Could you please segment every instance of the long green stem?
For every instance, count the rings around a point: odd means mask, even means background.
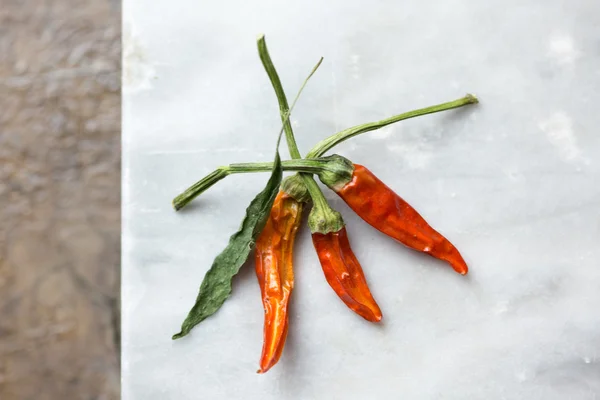
[[[283,171],[300,171],[313,174],[319,174],[328,168],[328,161],[323,159],[299,159],[295,160],[287,160],[282,162]],[[272,170],[273,166],[273,162],[264,162],[260,163],[235,163],[220,168],[225,170],[229,173],[227,174],[261,172],[267,172]]]
[[[459,99],[452,101],[403,113],[383,120],[359,125],[341,131],[323,140],[315,145],[307,155],[307,158],[314,158],[319,157],[332,148],[342,142],[360,134],[381,128],[396,122],[424,115],[448,110],[461,107],[470,104],[474,104],[478,103],[477,97],[471,94],[467,95]]]
[[[279,104],[281,118],[283,119],[288,112],[288,105],[285,93],[281,84],[279,77],[272,61],[266,45],[264,35],[258,38],[258,47],[260,58],[272,84]],[[320,207],[324,209],[331,209],[324,195],[312,176],[312,175],[304,173],[299,173],[306,187],[313,202],[314,207]],[[284,125],[285,132],[290,154],[293,159],[297,159],[301,158],[295,139],[291,125],[288,120]]]
[[[261,163],[238,163],[220,167],[204,177],[173,199],[172,204],[177,211],[186,205],[195,198],[211,187],[215,184],[229,175],[233,174],[263,172],[270,172],[273,168],[273,162],[265,162]],[[282,162],[282,167],[284,171],[301,171],[310,174],[320,174],[324,172],[329,172],[335,174],[344,173],[337,166],[335,162],[327,159],[299,159],[297,160],[287,160]]]
[[[280,79],[269,54],[264,35],[260,35],[257,40],[258,51],[262,63],[275,91],[278,100],[281,117],[283,121],[285,115],[289,112],[289,106]],[[293,159],[297,159],[301,158],[289,119],[284,124],[284,128],[287,142],[290,154]]]

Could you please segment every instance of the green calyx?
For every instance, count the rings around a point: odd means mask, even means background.
[[[336,191],[351,181],[354,170],[354,164],[346,158],[336,154],[330,156],[321,158],[322,160],[327,162],[327,167],[322,170],[318,175],[321,182],[333,190]]]
[[[281,190],[286,193],[297,201],[303,203],[308,203],[310,200],[310,196],[306,187],[302,179],[299,175],[295,174],[284,179],[281,185]]]
[[[343,228],[345,224],[340,213],[333,209],[326,203],[324,205],[315,203],[309,214],[308,223],[311,233],[317,233],[326,234],[339,231]]]
[[[284,162],[284,170],[289,165],[294,167],[299,166],[299,170],[306,173],[313,173],[318,175],[321,182],[333,189],[342,187],[349,182],[352,178],[354,167],[353,163],[344,157],[336,154],[330,156],[314,159],[288,162]],[[298,174],[285,178],[282,183],[281,189],[299,202],[310,202],[311,196],[303,178]]]

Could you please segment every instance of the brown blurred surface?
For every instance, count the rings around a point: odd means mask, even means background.
[[[119,395],[119,310],[120,198],[120,3],[112,0],[1,0],[0,5],[0,279],[0,400],[91,399],[117,399]]]

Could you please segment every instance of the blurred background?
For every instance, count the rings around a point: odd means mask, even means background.
[[[0,0],[0,375],[0,400],[89,399],[117,399],[119,395],[119,341],[120,179],[120,2],[115,0]]]

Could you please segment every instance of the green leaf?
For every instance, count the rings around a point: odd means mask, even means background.
[[[255,242],[263,229],[278,191],[282,178],[282,170],[280,156],[276,153],[273,170],[265,188],[254,198],[246,210],[246,214],[239,230],[230,237],[229,244],[215,259],[211,267],[206,274],[201,285],[196,301],[183,323],[180,332],[172,336],[174,340],[187,335],[192,328],[216,312],[230,295],[232,290],[232,280],[246,260],[254,246]]]

